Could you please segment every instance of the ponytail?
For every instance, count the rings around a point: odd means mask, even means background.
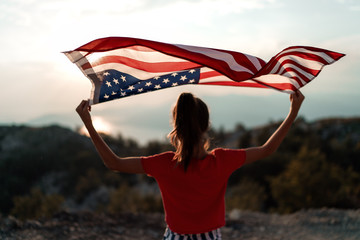
[[[175,155],[175,159],[178,163],[183,165],[185,172],[189,165],[194,153],[194,149],[198,149],[202,145],[207,148],[207,141],[205,142],[203,141],[204,133],[208,130],[209,124],[209,114],[208,109],[206,105],[203,101],[198,98],[194,97],[191,93],[182,93],[179,97],[177,103],[173,109],[173,120],[174,128],[169,135],[171,143],[176,149]]]

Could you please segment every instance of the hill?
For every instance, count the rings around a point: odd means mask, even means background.
[[[159,191],[154,180],[145,176],[114,173],[106,169],[96,153],[90,139],[69,129],[58,126],[35,127],[25,126],[0,126],[0,200],[0,210],[3,215],[11,214],[23,219],[48,216],[63,209],[73,211],[85,210],[98,211],[114,214],[126,211],[137,212],[162,212],[162,206]],[[227,195],[228,212],[234,209],[243,209],[266,212],[291,213],[301,209],[322,208],[360,208],[360,202],[360,146],[360,118],[350,118],[324,119],[312,122],[299,118],[294,124],[277,153],[268,158],[239,169],[230,177]],[[247,129],[238,124],[233,131],[226,132],[221,129],[211,129],[212,147],[221,146],[235,148],[255,146],[264,143],[280,123],[270,123],[254,129]],[[173,149],[169,143],[154,141],[141,146],[135,141],[118,136],[103,136],[114,151],[121,156],[131,156],[148,155]]]

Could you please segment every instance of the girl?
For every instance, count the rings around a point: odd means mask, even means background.
[[[266,157],[275,152],[286,135],[297,115],[304,98],[302,92],[298,91],[290,95],[291,106],[289,113],[283,122],[263,146],[235,150],[220,148],[208,151],[209,142],[206,134],[209,127],[209,114],[207,106],[203,101],[189,93],[182,93],[179,97],[172,113],[173,117],[173,130],[169,135],[170,141],[177,151],[161,153],[153,156],[120,158],[111,150],[94,128],[90,114],[89,101],[82,101],[76,110],[84,123],[96,148],[104,163],[111,170],[127,173],[147,174],[155,178],[159,186],[161,192],[165,214],[165,220],[168,226],[164,235],[164,239],[221,239],[220,228],[225,225],[225,204],[224,199],[227,181],[232,172],[244,165]]]

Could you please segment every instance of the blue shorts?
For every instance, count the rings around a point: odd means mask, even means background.
[[[220,228],[217,229],[209,232],[198,234],[180,234],[172,232],[167,226],[164,236],[163,240],[221,240],[221,233]]]

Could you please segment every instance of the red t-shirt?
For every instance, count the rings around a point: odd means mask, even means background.
[[[173,160],[174,152],[167,152],[147,157],[143,157],[141,160],[143,168],[147,174],[155,178],[159,186],[162,196],[165,213],[165,219],[170,229],[174,232],[181,234],[191,234],[208,232],[221,227],[225,225],[225,193],[228,179],[231,173],[243,165],[245,161],[246,155],[244,150],[234,150],[218,148],[213,150],[205,159],[193,159],[190,163],[186,172],[184,170],[182,166],[176,166],[176,161]]]

